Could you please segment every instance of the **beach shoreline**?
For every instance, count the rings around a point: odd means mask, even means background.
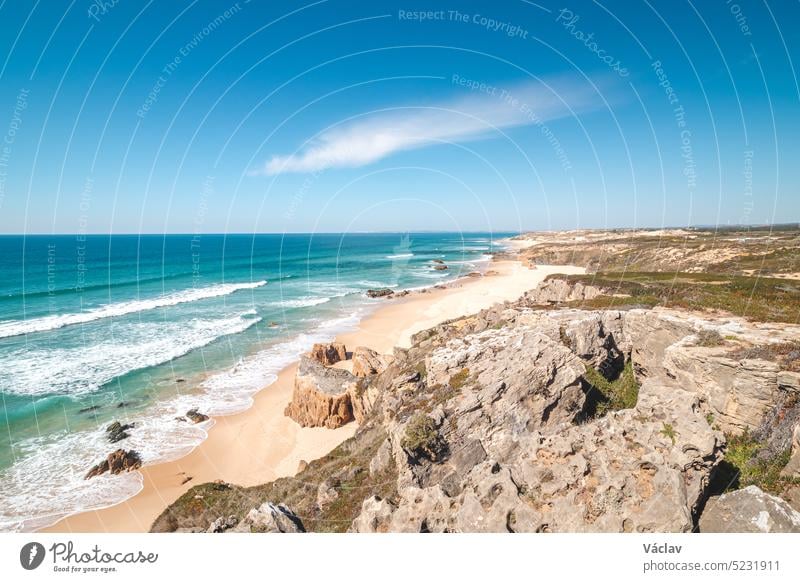
[[[146,466],[139,470],[143,479],[141,491],[129,499],[106,508],[75,513],[38,532],[146,532],[159,514],[170,504],[194,485],[219,480],[245,486],[252,486],[296,474],[301,461],[311,461],[321,457],[355,434],[358,425],[352,423],[334,430],[323,428],[302,428],[283,413],[291,398],[296,367],[295,363],[281,370],[276,380],[255,394],[251,408],[237,414],[216,417],[206,439],[187,455],[176,460]],[[541,266],[531,269],[516,260],[506,258],[491,262],[484,276],[461,278],[442,285],[388,300],[363,319],[355,331],[339,334],[335,340],[344,343],[349,350],[363,345],[381,353],[391,353],[394,347],[408,347],[413,334],[448,320],[474,313],[502,302],[515,300],[538,285],[547,275],[557,273],[582,273],[585,269],[569,266]]]

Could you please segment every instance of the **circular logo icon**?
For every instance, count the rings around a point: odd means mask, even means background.
[[[40,566],[45,557],[45,549],[43,545],[37,542],[30,542],[23,546],[20,552],[20,562],[23,568],[27,570],[33,570]]]

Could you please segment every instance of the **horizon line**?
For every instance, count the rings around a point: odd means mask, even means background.
[[[680,225],[605,227],[579,227],[556,229],[539,229],[481,230],[477,229],[469,230],[428,229],[416,230],[336,231],[299,231],[227,232],[211,232],[203,233],[181,232],[113,232],[82,233],[76,232],[34,232],[0,233],[0,237],[19,236],[138,236],[247,236],[270,235],[319,235],[370,234],[425,234],[438,233],[457,234],[488,233],[515,234],[581,231],[599,231],[669,230],[680,229],[715,229],[785,227],[800,228],[800,221],[789,221],[777,223],[738,224],[708,224]]]

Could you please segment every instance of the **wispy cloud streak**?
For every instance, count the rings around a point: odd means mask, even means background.
[[[293,172],[313,172],[336,167],[357,167],[372,163],[398,152],[425,147],[442,142],[460,142],[498,136],[497,130],[541,123],[602,107],[604,103],[594,88],[584,80],[560,78],[549,81],[514,85],[507,88],[482,86],[466,97],[446,102],[425,106],[401,107],[373,112],[325,131],[293,155],[275,155],[254,173],[270,175]]]

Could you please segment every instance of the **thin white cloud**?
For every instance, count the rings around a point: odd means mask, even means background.
[[[538,124],[602,106],[602,99],[589,83],[560,78],[546,82],[529,83],[502,88],[476,89],[466,98],[423,107],[405,107],[371,113],[322,133],[307,146],[294,154],[272,156],[256,174],[272,175],[293,172],[312,172],[335,167],[357,167],[377,161],[397,152],[425,147],[440,142],[459,142],[497,136],[496,128],[502,129],[520,126]]]

